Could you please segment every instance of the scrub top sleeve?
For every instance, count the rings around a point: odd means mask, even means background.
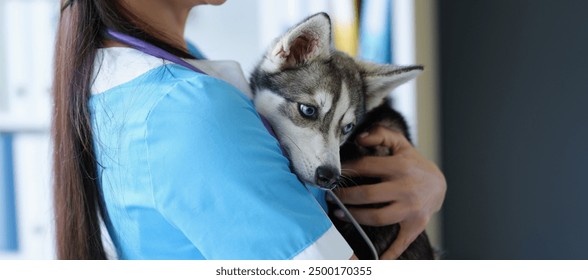
[[[188,238],[206,259],[348,259],[352,254],[350,247],[335,229],[320,205],[313,196],[290,171],[288,160],[282,155],[277,141],[266,130],[253,106],[252,102],[231,86],[219,80],[204,75],[180,82],[152,108],[147,123],[148,130],[145,138],[148,148],[153,200],[162,215]]]

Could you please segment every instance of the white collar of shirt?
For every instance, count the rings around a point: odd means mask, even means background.
[[[112,88],[130,81],[157,67],[168,64],[172,64],[172,62],[145,54],[132,48],[118,47],[102,48],[98,50],[94,64],[94,80],[91,91],[93,95],[104,92]],[[219,61],[186,59],[186,61],[210,76],[224,81],[234,86],[251,99],[252,94],[246,78],[239,63],[235,61]]]

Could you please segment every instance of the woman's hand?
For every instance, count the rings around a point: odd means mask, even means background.
[[[338,197],[346,204],[358,205],[391,202],[387,206],[380,208],[354,208],[348,209],[360,224],[375,226],[381,226],[399,223],[400,229],[397,239],[381,257],[383,259],[397,259],[425,228],[433,214],[440,210],[446,193],[446,182],[443,174],[435,164],[422,156],[417,151],[400,132],[378,126],[366,134],[361,135],[356,141],[360,145],[368,147],[382,146],[390,148],[393,155],[381,157],[366,156],[356,161],[343,164],[344,175],[357,176],[379,177],[382,181],[381,183],[341,189],[337,191]]]

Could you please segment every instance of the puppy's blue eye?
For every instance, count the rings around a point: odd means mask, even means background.
[[[342,128],[342,132],[344,136],[345,135],[351,132],[353,129],[355,125],[352,123],[350,123],[348,124]]]
[[[300,103],[299,106],[299,111],[302,116],[308,118],[316,118],[316,115],[318,111],[316,107]]]

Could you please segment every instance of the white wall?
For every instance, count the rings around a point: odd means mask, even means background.
[[[261,54],[260,50],[258,21],[259,17],[257,6],[257,0],[243,0],[239,1],[227,1],[223,6],[200,6],[193,9],[190,15],[187,25],[185,35],[188,40],[198,46],[209,59],[218,60],[234,60],[240,62],[245,72],[248,73],[254,66],[258,58]]]
[[[8,110],[8,97],[6,91],[6,75],[5,73],[7,66],[5,63],[0,63],[0,114]],[[6,55],[4,39],[0,35],[0,61],[5,61],[5,57]],[[0,34],[5,34],[7,27],[3,21],[0,25]],[[5,15],[5,10],[4,3],[0,3],[0,15]]]
[[[203,5],[192,9],[187,25],[185,35],[188,40],[198,46],[210,60],[234,60],[240,63],[247,77],[259,61],[265,51],[273,40],[293,25],[307,16],[317,12],[328,10],[330,6],[330,0],[283,0],[279,1],[273,0],[232,0],[220,6]]]

